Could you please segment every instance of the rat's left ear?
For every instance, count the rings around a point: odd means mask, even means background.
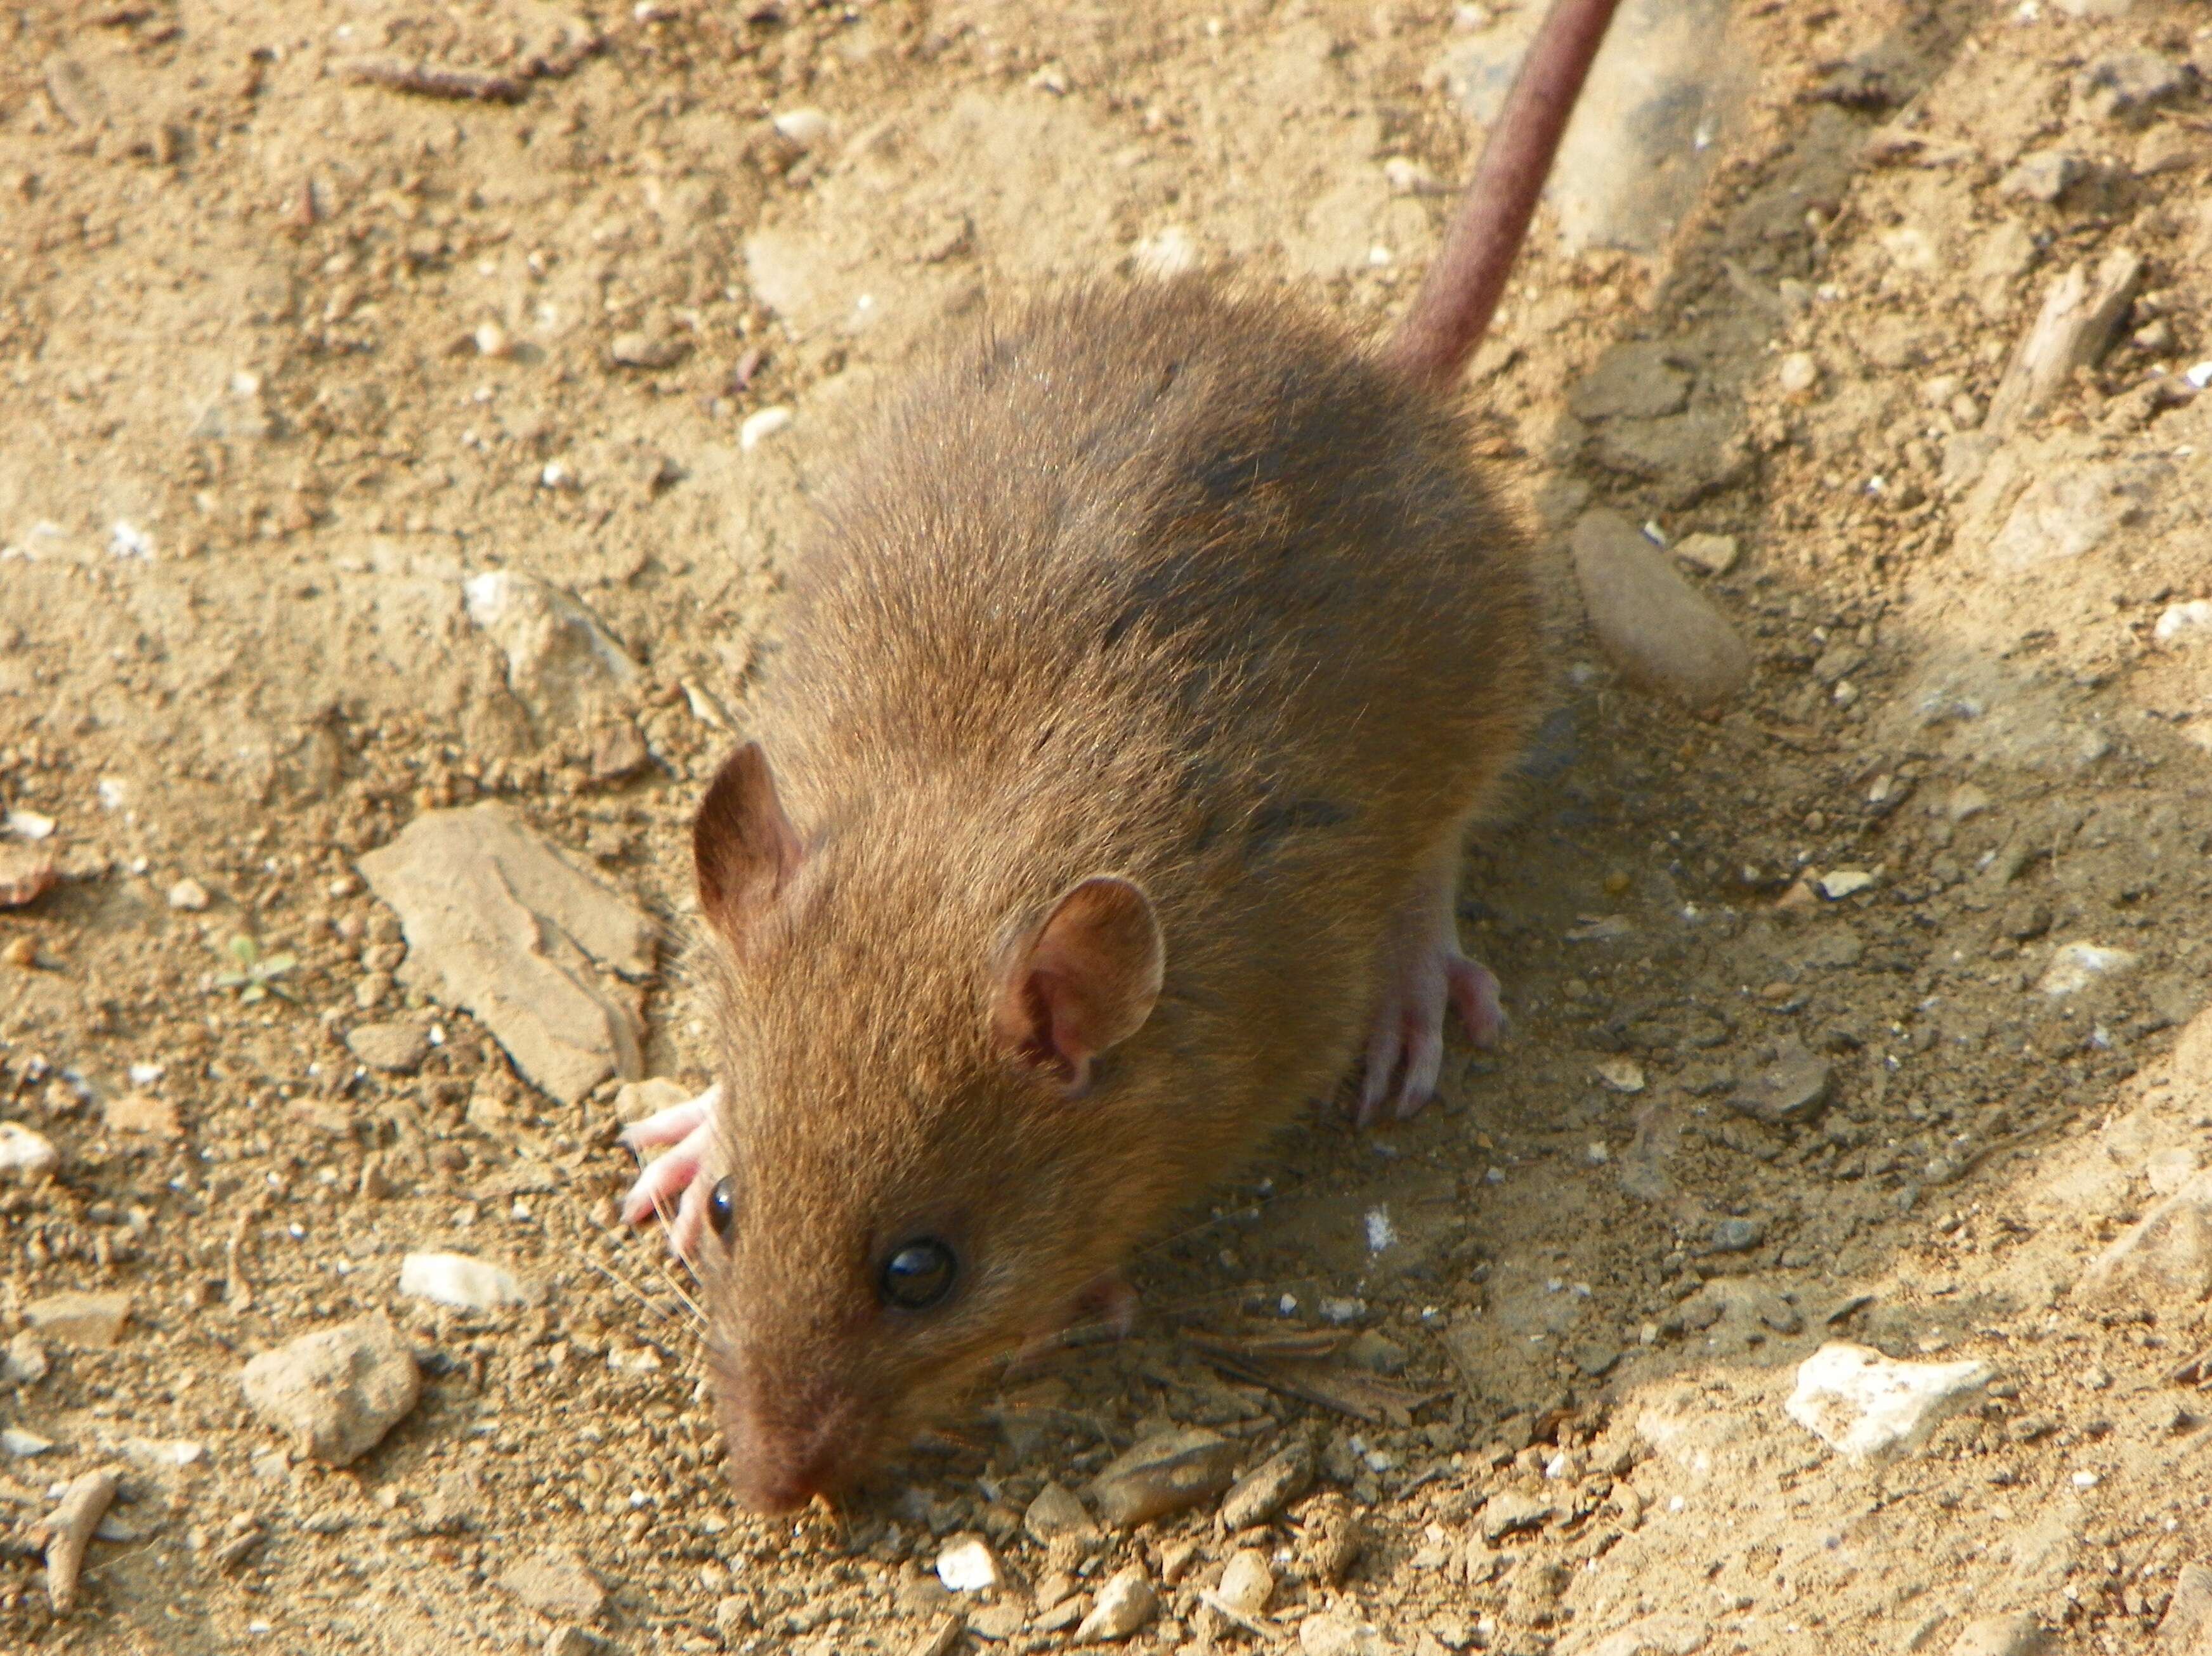
[[[1043,923],[1007,950],[993,1016],[995,1033],[1013,1053],[1051,1073],[1071,1095],[1083,1090],[1096,1056],[1134,1034],[1149,1017],[1160,993],[1164,974],[1164,938],[1152,904],[1141,889],[1125,877],[1107,876],[1084,880],[1060,896]]]
[[[750,741],[732,754],[718,772],[701,804],[693,826],[693,849],[701,907],[707,919],[733,943],[740,943],[763,907],[775,897],[798,869],[802,857],[799,837],[783,810],[761,744]]]

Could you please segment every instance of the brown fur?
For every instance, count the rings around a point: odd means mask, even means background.
[[[1191,279],[1048,299],[926,376],[861,446],[794,592],[788,638],[757,725],[775,790],[802,849],[797,868],[737,925],[718,914],[722,1162],[736,1185],[735,1222],[703,1243],[714,1367],[739,1492],[766,1507],[844,1481],[955,1402],[998,1356],[1060,1321],[1085,1288],[1247,1156],[1300,1105],[1329,1091],[1352,1061],[1390,916],[1414,883],[1447,855],[1524,740],[1535,703],[1534,604],[1522,537],[1480,481],[1454,397],[1294,306]],[[1075,1097],[1013,1050],[994,1024],[1007,949],[1077,881],[1122,875],[1150,895],[1165,945],[1158,1004]],[[919,1234],[942,1236],[962,1253],[962,1289],[937,1313],[884,1311],[873,1289],[883,1251]]]

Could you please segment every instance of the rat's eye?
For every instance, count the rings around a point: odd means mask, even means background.
[[[734,1201],[734,1181],[732,1176],[726,1175],[718,1181],[712,1191],[708,1203],[708,1219],[717,1235],[726,1236],[733,1216]]]
[[[930,1308],[943,1301],[951,1290],[957,1271],[957,1262],[950,1247],[933,1238],[921,1238],[905,1244],[895,1251],[884,1266],[878,1286],[879,1295],[886,1305],[914,1312]]]

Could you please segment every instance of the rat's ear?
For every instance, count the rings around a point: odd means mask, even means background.
[[[1007,950],[994,1012],[994,1032],[1017,1055],[1051,1072],[1072,1095],[1083,1089],[1095,1056],[1135,1034],[1151,1014],[1164,983],[1164,941],[1152,904],[1140,888],[1122,877],[1098,877],[1083,881],[1060,896],[1043,923]]]
[[[797,870],[802,855],[799,839],[780,803],[763,751],[757,742],[748,742],[720,767],[702,802],[693,824],[693,851],[701,908],[711,924],[732,942],[740,941],[763,905],[774,898]]]

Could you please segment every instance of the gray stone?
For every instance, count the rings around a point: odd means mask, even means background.
[[[412,1074],[428,1054],[429,1046],[427,1032],[417,1024],[404,1022],[385,1022],[359,1025],[348,1032],[344,1040],[355,1057],[370,1069],[393,1074]]]
[[[563,1102],[573,1102],[610,1076],[639,1077],[641,1025],[635,992],[609,977],[642,979],[653,971],[656,930],[650,916],[534,835],[503,805],[487,804],[418,816],[392,843],[361,858],[359,867],[379,897],[398,910],[410,951],[398,975],[402,984],[472,1014],[487,1027],[531,1082]]]
[[[32,1331],[66,1345],[103,1349],[116,1344],[132,1310],[132,1300],[127,1293],[65,1291],[35,1300],[24,1307],[24,1316]]]
[[[1765,1227],[1762,1222],[1747,1217],[1727,1217],[1715,1222],[1710,1234],[1710,1247],[1714,1253],[1732,1253],[1747,1252],[1759,1247],[1765,1240]]]
[[[2212,1289],[2212,1172],[2194,1175],[2106,1249],[2083,1272],[2075,1295],[2087,1302],[2144,1306],[2154,1310],[2174,1311],[2198,1304]]]
[[[1593,629],[1607,655],[1627,680],[1640,688],[1675,695],[1694,706],[1724,701],[1743,687],[1751,674],[1751,655],[1730,625],[1623,516],[1600,508],[1585,513],[1572,532],[1574,567]]]
[[[507,685],[539,726],[567,730],[592,722],[641,676],[640,666],[599,619],[570,593],[533,577],[507,570],[493,570],[469,577],[462,583],[466,615],[505,652]]]
[[[1655,253],[1666,246],[1684,215],[1697,202],[1727,130],[1752,82],[1742,57],[1727,50],[1729,9],[1723,0],[1625,0],[1614,19],[1561,147],[1545,192],[1564,245],[1571,250],[1609,246]],[[1495,122],[1543,9],[1523,5],[1503,9],[1481,31],[1454,39],[1439,64],[1447,93],[1465,113],[1485,128]]]
[[[1033,1539],[1046,1546],[1064,1539],[1083,1542],[1100,1538],[1102,1532],[1078,1497],[1059,1483],[1048,1481],[1026,1510],[1023,1526]]]
[[[2045,204],[2056,204],[2073,186],[2088,176],[2087,162],[2071,151],[2047,149],[2027,155],[2003,174],[1997,184],[2000,195],[2007,198],[2032,201]]]
[[[1403,1647],[1376,1627],[1339,1612],[1330,1611],[1310,1616],[1299,1624],[1299,1647],[1304,1656],[1398,1656]]]
[[[2021,1613],[1978,1619],[1966,1627],[1950,1647],[1949,1656],[2035,1656],[2045,1647],[2045,1632],[2033,1617]]]
[[[2100,463],[2039,478],[2021,494],[1990,543],[1990,561],[1999,573],[2015,575],[2046,564],[2077,559],[2103,545],[2116,531],[2142,510],[2155,491],[2156,480],[2143,465],[2124,463]]]
[[[2137,125],[2146,123],[2158,107],[2189,92],[2195,78],[2188,64],[2154,51],[2133,51],[2109,55],[2090,64],[2076,75],[2074,96],[2090,116],[2098,120]]]
[[[331,1465],[347,1465],[373,1447],[416,1405],[421,1381],[412,1353],[388,1319],[378,1315],[309,1335],[256,1356],[245,1366],[240,1382],[247,1403],[264,1422],[289,1435],[298,1453]]]
[[[1495,1543],[1510,1534],[1540,1528],[1558,1516],[1559,1509],[1558,1502],[1547,1495],[1506,1491],[1491,1496],[1480,1511],[1480,1526],[1485,1539]]]
[[[1233,1532],[1269,1520],[1310,1487],[1314,1474],[1314,1460],[1310,1447],[1302,1442],[1284,1450],[1238,1479],[1224,1499],[1221,1520],[1227,1529]]]
[[[1774,1059],[1753,1079],[1729,1095],[1726,1103],[1739,1113],[1776,1125],[1807,1120],[1818,1113],[1828,1098],[1833,1067],[1814,1054],[1794,1035],[1778,1045]]]
[[[2171,1656],[2212,1656],[2212,1568],[2192,1562],[2179,1570],[2172,1594],[2156,1633],[2159,1649]]]
[[[1578,1652],[1577,1656],[1692,1656],[1704,1649],[1711,1639],[1709,1625],[1692,1616],[1656,1615],[1642,1618],[1603,1636]]]
[[[1692,376],[1668,362],[1664,347],[1655,343],[1633,343],[1613,349],[1570,393],[1569,406],[1577,416],[1589,421],[1617,416],[1648,418],[1677,413],[1687,404]]]

